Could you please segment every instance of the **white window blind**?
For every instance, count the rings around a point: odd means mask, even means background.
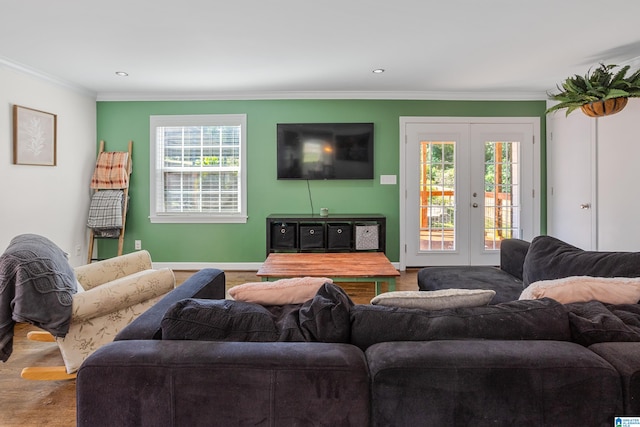
[[[152,222],[246,222],[246,170],[245,165],[246,115],[194,115],[190,116],[150,116],[150,133],[152,141],[151,176],[151,211],[150,218]]]

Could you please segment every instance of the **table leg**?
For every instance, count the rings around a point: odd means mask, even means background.
[[[390,292],[395,291],[396,287],[396,281],[394,277],[391,277],[387,278],[373,278],[375,286],[375,294],[376,296],[380,294],[381,292],[381,284],[384,282],[388,283],[387,284],[388,292]]]
[[[388,291],[391,292],[396,290],[396,281],[395,277],[390,277],[388,280]]]

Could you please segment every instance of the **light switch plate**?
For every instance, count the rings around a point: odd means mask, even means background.
[[[395,175],[380,175],[380,184],[383,185],[393,185],[397,184],[397,176]]]

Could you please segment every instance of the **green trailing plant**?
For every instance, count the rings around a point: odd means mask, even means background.
[[[630,65],[624,66],[615,72],[616,65],[605,65],[601,63],[599,67],[583,76],[575,75],[566,79],[561,86],[557,86],[559,93],[554,94],[548,93],[550,99],[560,102],[546,110],[547,113],[566,108],[566,115],[587,104],[598,101],[602,101],[615,98],[621,98],[640,97],[640,69],[626,78]]]

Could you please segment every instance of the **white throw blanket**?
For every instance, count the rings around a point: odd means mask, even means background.
[[[122,228],[123,222],[123,210],[124,192],[121,190],[101,190],[93,194],[91,201],[87,226],[93,229],[99,230],[114,229],[118,229]]]

